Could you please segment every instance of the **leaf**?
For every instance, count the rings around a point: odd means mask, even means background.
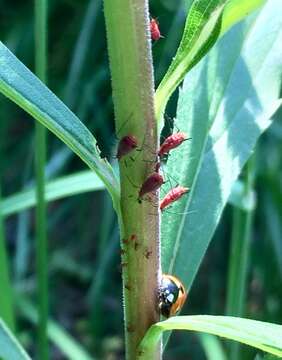
[[[104,190],[105,188],[104,183],[91,171],[84,171],[66,176],[47,182],[45,194],[47,203],[48,202],[56,200],[66,197],[91,191]],[[36,200],[35,189],[33,188],[10,196],[2,200],[0,204],[0,214],[3,216],[8,216],[29,208],[35,206]]]
[[[83,124],[43,83],[34,75],[0,42],[0,92],[17,104],[33,117],[45,126],[51,131],[75,152],[100,178],[104,182],[112,197],[116,208],[118,208],[119,190],[119,185],[115,175],[109,163],[100,157],[95,138]]]
[[[255,209],[256,203],[256,195],[254,191],[255,190],[252,190],[248,192],[246,192],[245,186],[243,182],[239,180],[238,180],[233,184],[230,195],[228,199],[228,203],[242,210],[248,211],[252,211]]]
[[[198,315],[194,316],[183,316],[173,317],[165,321],[159,322],[153,325],[147,332],[140,345],[139,349],[141,354],[140,359],[149,359],[157,345],[164,331],[177,330],[186,330],[197,331],[215,335],[228,339],[237,341],[244,344],[254,347],[261,350],[278,356],[282,356],[282,326],[280,325],[247,319],[242,318],[219,316]]]
[[[168,70],[157,89],[155,98],[156,114],[157,118],[159,119],[164,111],[167,102],[174,91],[184,78],[186,74],[207,52],[212,46],[214,44],[220,33],[221,21],[221,17],[225,4],[227,0],[195,0],[190,9],[186,21],[182,38],[176,54]]]
[[[226,5],[222,18],[221,35],[225,33],[227,31],[235,24],[251,13],[251,12],[255,10],[261,6],[266,3],[267,0],[230,0]]]
[[[278,0],[269,0],[257,18],[252,17],[232,30],[220,41],[207,58],[187,75],[183,88],[180,92],[177,114],[177,126],[188,134],[192,139],[173,152],[168,160],[167,171],[182,185],[191,189],[189,194],[173,206],[169,213],[162,213],[162,262],[164,272],[172,273],[180,277],[188,288],[190,288],[219,220],[232,188],[242,168],[251,154],[259,137],[271,123],[270,118],[282,102],[278,100],[279,96],[282,62],[282,20],[281,16],[282,2]]]
[[[30,358],[22,347],[18,342],[14,336],[7,327],[1,319],[0,320],[0,358],[4,360],[30,360]]]
[[[156,114],[157,120],[161,118],[164,112],[167,103],[170,97],[177,87],[183,80],[188,71],[200,61],[203,57],[213,46],[219,37],[225,33],[229,28],[266,2],[266,0],[195,0],[190,7],[190,1],[187,1],[186,6],[189,10],[182,38],[178,50],[167,72],[161,82],[156,92],[156,96],[155,100],[156,106]]]
[[[204,350],[207,360],[215,360],[213,359],[222,360],[227,360],[227,357],[224,350],[222,342],[216,337],[212,335],[205,333],[200,333],[199,335],[198,333],[199,340]]]

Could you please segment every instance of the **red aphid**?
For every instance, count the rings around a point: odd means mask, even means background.
[[[186,187],[178,186],[169,191],[165,197],[161,200],[160,205],[160,209],[161,211],[168,206],[179,199],[186,193],[190,190]]]
[[[160,188],[163,185],[164,181],[163,177],[158,173],[156,172],[154,172],[145,180],[140,189],[139,194],[139,201],[141,201],[141,199],[145,194],[153,192]]]
[[[159,152],[158,150],[158,155],[161,157],[169,153],[169,151],[177,147],[182,144],[182,142],[188,140],[187,135],[183,132],[178,132],[167,137],[164,141],[160,147]]]
[[[123,137],[122,137],[120,141],[119,142],[117,154],[116,156],[119,161],[121,158],[129,153],[138,147],[138,145],[136,137],[132,135],[127,135]]]
[[[152,40],[157,41],[162,37],[159,29],[159,24],[157,20],[153,18],[152,18],[150,22],[150,28],[151,36]]]

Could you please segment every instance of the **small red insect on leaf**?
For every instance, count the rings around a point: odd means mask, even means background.
[[[151,37],[153,41],[157,41],[162,37],[159,29],[159,24],[157,20],[153,18],[152,18],[150,22],[150,27]]]
[[[186,133],[182,132],[178,132],[167,137],[162,144],[158,152],[158,156],[161,157],[162,157],[168,154],[170,150],[171,150],[177,147],[183,143],[184,141],[188,140]]]
[[[155,172],[154,172],[145,180],[141,187],[139,191],[139,202],[145,194],[153,192],[160,188],[164,183],[164,179],[163,178],[159,173]]]
[[[123,137],[122,137],[120,141],[119,142],[116,158],[119,160],[124,156],[128,154],[132,151],[138,147],[138,145],[136,137],[132,135],[127,135]]]
[[[160,209],[161,211],[168,206],[179,199],[186,193],[190,190],[186,187],[178,186],[169,191],[165,197],[161,200],[160,205]]]

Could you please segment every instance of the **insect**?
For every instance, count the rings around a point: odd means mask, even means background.
[[[179,279],[174,276],[166,274],[163,274],[162,277],[160,289],[159,294],[159,308],[160,312],[164,317],[168,318],[177,314],[181,309],[186,300],[187,294],[183,285]]]
[[[145,180],[140,189],[138,199],[139,203],[141,203],[142,198],[145,194],[153,192],[157,190],[164,184],[164,180],[162,176],[158,172],[154,172]]]
[[[177,147],[182,144],[183,141],[189,140],[189,139],[186,134],[187,133],[182,132],[178,132],[167,137],[161,145],[158,152],[158,155],[161,159],[168,155],[169,151]]]
[[[166,195],[160,202],[160,209],[161,211],[171,204],[179,199],[186,193],[190,190],[189,189],[185,187],[179,186],[176,187],[171,189]]]
[[[138,147],[138,143],[136,137],[132,135],[126,135],[120,139],[119,143],[116,158],[120,161],[121,158],[128,154],[132,151]]]
[[[153,41],[157,41],[162,37],[159,29],[159,24],[157,20],[153,18],[152,18],[150,22],[150,27],[151,37]]]

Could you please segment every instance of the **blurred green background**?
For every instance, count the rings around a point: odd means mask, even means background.
[[[50,315],[97,359],[123,359],[123,323],[119,244],[117,221],[108,195],[104,190],[74,196],[49,203],[48,212]],[[79,1],[49,1],[49,40],[48,87],[66,103],[93,132],[104,155],[113,160],[117,141],[114,134],[113,108],[102,4],[101,0]],[[276,114],[274,124],[260,140],[255,154],[256,172],[255,188],[257,201],[250,252],[245,317],[277,323],[282,323],[282,285],[282,112]],[[0,170],[3,199],[34,185],[34,120],[1,95],[0,100]],[[5,231],[11,271],[14,286],[17,291],[17,329],[24,347],[33,355],[35,350],[34,336],[35,330],[27,314],[26,299],[36,306],[34,244],[35,228],[34,211],[30,210],[5,218]],[[228,205],[193,286],[183,313],[222,315],[225,311],[227,278],[233,208]],[[34,60],[33,1],[7,1],[1,1],[0,22],[1,39],[25,65],[34,71]],[[153,45],[156,85],[162,78],[178,45],[186,15],[184,2],[179,0],[153,0],[150,5],[151,15],[157,18],[164,38]],[[53,136],[49,133],[47,176],[51,179],[86,169],[81,161]],[[165,359],[206,359],[202,337],[184,332],[175,332],[172,336],[166,351]],[[66,359],[57,346],[51,345],[51,359]],[[245,346],[241,359],[253,359],[257,352]],[[167,111],[168,115],[174,116],[177,97],[173,96]]]

